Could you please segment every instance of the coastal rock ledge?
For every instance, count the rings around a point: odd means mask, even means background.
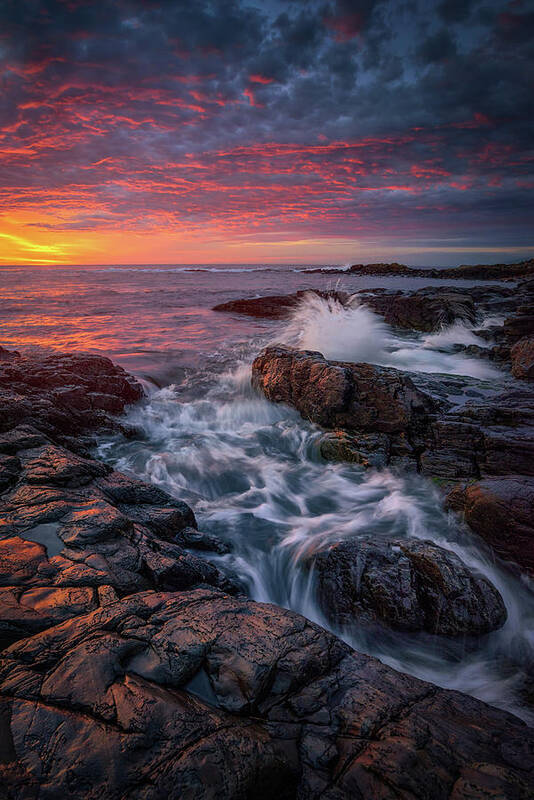
[[[55,800],[59,797],[116,800],[272,800],[393,800],[530,799],[534,794],[534,730],[513,716],[460,693],[442,689],[400,673],[353,649],[297,613],[246,599],[230,576],[223,575],[205,556],[220,545],[197,530],[193,512],[186,504],[154,487],[117,472],[91,457],[91,433],[120,428],[119,410],[143,397],[140,385],[105,359],[95,356],[55,354],[44,357],[1,356],[0,385],[4,403],[0,421],[0,627],[0,795],[11,800]],[[398,404],[390,410],[389,425],[395,427],[399,418],[417,427],[420,407],[417,391],[400,381]]]

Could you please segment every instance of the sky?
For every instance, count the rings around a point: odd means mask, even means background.
[[[534,0],[193,0],[1,0],[0,11],[0,264],[191,263],[351,263],[393,259],[415,264],[497,263],[534,255],[534,148],[533,125],[534,71]]]

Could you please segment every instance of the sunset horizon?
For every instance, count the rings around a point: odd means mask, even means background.
[[[414,263],[454,264],[456,253],[482,262],[484,254],[533,256],[532,201],[534,152],[529,132],[529,27],[534,19],[522,2],[420,4],[415,15],[408,5],[366,0],[355,5],[348,0],[255,3],[241,0],[220,6],[203,1],[193,6],[137,1],[102,4],[98,16],[86,0],[4,4],[0,47],[3,110],[0,119],[0,264],[194,263],[267,262],[330,263],[412,259]]]

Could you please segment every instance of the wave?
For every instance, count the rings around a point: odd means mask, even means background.
[[[490,342],[476,335],[471,327],[468,323],[462,321],[458,321],[448,326],[443,325],[439,331],[425,335],[422,341],[423,347],[430,349],[445,350],[461,345],[467,346],[474,345],[485,348],[490,348]]]
[[[296,268],[292,271],[303,273],[315,273],[319,270],[326,272],[335,272],[333,273],[347,272],[351,269],[352,263],[350,263],[343,265],[318,265],[302,268]]]
[[[103,267],[94,269],[95,272],[125,272],[174,273],[206,272],[221,273],[236,273],[259,272],[267,272],[278,271],[271,267],[205,267],[197,266],[163,267],[150,266],[144,267],[139,267],[126,265],[124,266],[115,266]]]
[[[462,323],[456,323],[426,337],[400,336],[376,314],[367,307],[354,294],[345,304],[333,297],[325,298],[310,292],[304,296],[283,330],[275,337],[276,341],[302,349],[319,351],[327,358],[341,361],[366,362],[413,372],[434,373],[469,376],[480,379],[503,378],[503,373],[486,361],[446,351],[454,345],[487,343],[477,337]]]

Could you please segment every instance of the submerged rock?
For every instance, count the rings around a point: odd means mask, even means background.
[[[10,647],[0,661],[3,756],[2,778],[18,798],[70,796],[145,797],[182,797],[267,800],[275,797],[338,800],[360,797],[438,800],[493,797],[528,800],[534,788],[534,731],[511,716],[473,699],[400,674],[368,656],[360,655],[330,634],[295,613],[268,605],[236,600],[210,589],[179,593],[140,593],[67,622]]]
[[[483,634],[501,627],[506,619],[506,610],[500,594],[486,578],[468,569],[458,556],[429,542],[410,539],[384,542],[364,538],[341,541],[315,558],[319,602],[325,614],[336,626],[349,627],[362,624],[382,624],[397,630],[420,631],[450,636]]]

